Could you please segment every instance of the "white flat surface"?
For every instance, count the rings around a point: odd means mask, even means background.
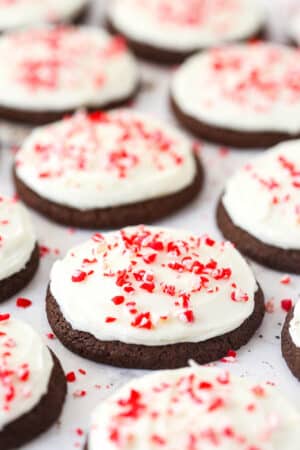
[[[81,449],[85,438],[76,434],[76,428],[87,429],[90,411],[114,390],[131,378],[143,375],[142,371],[122,370],[89,362],[70,353],[56,340],[45,340],[60,358],[66,372],[75,371],[77,376],[77,382],[68,385],[69,393],[60,424],[54,427],[41,438],[23,448],[26,450]],[[300,289],[300,278],[292,274],[290,285],[283,285],[279,282],[284,274],[265,269],[258,265],[251,264],[267,300],[274,304],[274,312],[266,314],[263,326],[249,344],[240,350],[236,362],[226,364],[226,368],[238,375],[252,377],[258,381],[271,381],[276,383],[295,405],[300,405],[300,386],[287,369],[280,352],[280,338],[281,326],[286,314],[280,307],[281,300],[287,298],[298,300]],[[215,206],[225,181],[234,171],[259,152],[230,151],[225,157],[218,147],[204,145],[202,153],[207,175],[204,193],[195,202],[184,210],[159,223],[166,226],[181,227],[199,233],[207,232],[217,238],[222,238],[215,225],[214,214]],[[37,215],[32,213],[40,244],[49,247],[50,253],[43,257],[39,271],[31,285],[17,296],[27,297],[33,301],[33,306],[25,310],[21,310],[15,306],[16,297],[1,306],[1,312],[9,312],[30,323],[41,333],[45,335],[51,331],[44,312],[44,301],[50,268],[56,258],[56,248],[63,255],[68,248],[90,236],[90,232],[71,231],[66,228],[55,225]],[[176,123],[168,109],[168,85],[172,71],[143,64],[143,72],[146,86],[133,107],[140,110],[153,113],[159,118]],[[270,9],[270,20],[274,21],[273,36],[276,40],[282,40],[284,33],[281,26],[287,23],[287,16],[290,2],[286,0],[265,0]],[[14,194],[11,176],[12,152],[5,147],[0,154],[0,192],[7,194]],[[86,390],[86,397],[76,398],[74,393],[81,390]],[[85,376],[78,373],[78,369],[83,369],[87,372]],[[92,21],[98,21],[96,15]],[[224,368],[224,363],[217,363]]]

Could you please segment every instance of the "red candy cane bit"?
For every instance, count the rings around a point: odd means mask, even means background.
[[[79,270],[77,270],[73,276],[72,274],[72,282],[77,283],[85,281],[88,275],[86,272]]]
[[[293,303],[292,299],[284,299],[282,300],[281,301],[281,307],[285,312],[289,312],[292,308],[293,307]]]
[[[16,306],[20,308],[25,308],[23,309],[30,307],[32,305],[32,301],[28,299],[24,298],[21,298],[21,297],[16,300]]]
[[[69,383],[74,383],[76,380],[76,376],[74,372],[73,371],[66,374],[66,381]]]
[[[0,322],[4,322],[9,320],[10,318],[10,314],[8,313],[3,313],[5,314],[0,314]]]
[[[138,315],[136,317],[132,323],[131,321],[131,326],[134,327],[144,329],[151,330],[153,326],[151,319],[151,315],[150,312],[145,312],[147,313],[141,313]]]
[[[112,302],[116,305],[120,305],[124,303],[125,301],[125,297],[123,296],[116,296],[112,298]]]
[[[105,322],[108,323],[112,323],[116,321],[117,319],[114,317],[108,316],[107,318],[106,316]]]

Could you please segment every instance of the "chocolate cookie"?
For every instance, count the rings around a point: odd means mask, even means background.
[[[1,313],[0,318],[0,347],[1,351],[0,360],[1,365],[0,384],[4,393],[1,397],[0,440],[1,450],[9,450],[23,446],[50,428],[60,416],[66,395],[66,381],[64,373],[58,359],[46,346],[39,335],[28,324],[12,318],[9,314]],[[9,346],[10,351],[6,352]]]
[[[264,298],[261,288],[255,295],[255,308],[253,314],[238,328],[232,332],[223,335],[200,343],[193,343],[189,342],[171,345],[149,346],[126,344],[119,341],[100,341],[91,334],[73,329],[63,316],[49,288],[46,299],[46,306],[47,316],[52,329],[60,341],[71,351],[83,357],[99,363],[122,367],[148,370],[165,369],[172,369],[186,366],[191,359],[200,364],[207,364],[217,360],[227,355],[229,350],[237,350],[248,342],[261,324],[265,313]]]
[[[21,290],[30,282],[37,270],[39,263],[39,247],[36,240],[36,236],[28,213],[22,205],[14,199],[0,196],[0,239],[1,243],[0,248],[1,267],[0,268],[0,303],[9,298]]]
[[[13,296],[27,286],[34,276],[38,268],[40,258],[39,247],[37,243],[31,255],[29,260],[24,268],[18,272],[12,275],[7,278],[0,280],[0,303],[8,299]]]
[[[168,215],[189,203],[201,190],[204,179],[204,172],[201,162],[193,153],[191,143],[175,130],[169,127],[163,127],[156,121],[129,110],[122,110],[105,114],[101,113],[89,115],[81,114],[63,122],[34,132],[32,141],[30,136],[17,155],[14,178],[17,191],[21,199],[32,208],[58,223],[70,226],[84,228],[106,228],[119,227],[139,223],[148,223]],[[57,171],[49,171],[47,167],[48,162],[45,152],[52,155],[51,162],[53,168],[53,149],[62,149],[61,154],[55,151],[57,156]],[[74,133],[78,134],[78,143],[84,133],[89,133],[85,139],[85,148],[78,153],[74,144]],[[124,137],[120,142],[117,134],[114,143],[105,135],[111,127],[116,127]],[[28,178],[26,174],[29,167],[36,173],[36,184],[31,185],[32,175]],[[92,132],[103,134],[100,145]],[[41,138],[44,143],[40,151],[36,152]],[[68,169],[70,162],[74,168],[72,175]],[[69,139],[69,129],[75,130]],[[45,147],[45,135],[50,144]],[[91,163],[93,157],[95,162]]]
[[[300,199],[298,186],[300,162],[300,141],[293,141],[280,144],[252,161],[228,180],[217,208],[217,223],[225,238],[233,242],[241,252],[259,263],[276,270],[300,274],[299,222],[297,205]]]
[[[92,110],[113,108],[127,103],[133,99],[137,93],[140,83],[138,67],[124,40],[119,37],[113,37],[105,31],[94,27],[46,26],[14,32],[0,36],[0,54],[6,61],[5,71],[1,74],[0,95],[0,117],[5,120],[37,125],[51,122],[62,118],[81,108]],[[117,75],[122,72],[122,81]],[[21,47],[22,51],[15,51]]]
[[[88,441],[88,450],[97,450],[102,447],[117,447],[122,450],[130,446],[132,450],[144,448],[165,448],[175,450],[205,448],[248,448],[259,448],[265,444],[274,450],[282,450],[282,445],[291,450],[298,450],[300,433],[298,425],[300,417],[297,408],[272,387],[265,383],[258,384],[245,377],[241,378],[233,375],[228,371],[194,364],[190,367],[177,370],[159,371],[130,381],[100,403],[91,414]],[[276,426],[270,426],[270,417],[277,417]]]
[[[189,58],[174,74],[171,89],[171,106],[178,120],[187,128],[199,137],[224,145],[243,148],[262,148],[271,146],[286,140],[300,137],[300,121],[291,119],[300,107],[300,99],[291,80],[296,72],[300,74],[300,66],[294,64],[297,50],[287,47],[259,42],[261,43],[222,47],[216,50],[207,51]],[[276,111],[281,108],[280,118]]]
[[[54,364],[48,388],[48,392],[44,395],[37,406],[21,417],[15,420],[3,428],[0,432],[0,442],[2,450],[11,450],[22,446],[33,440],[46,431],[57,421],[61,413],[65,400],[67,389],[65,377],[63,370],[59,361],[56,356],[52,352],[52,356]]]
[[[229,2],[220,3],[213,0],[208,6],[202,2],[196,3],[188,0],[183,3],[169,2],[167,10],[166,4],[161,1],[153,2],[138,2],[134,0],[118,0],[113,2],[109,9],[107,20],[108,29],[112,32],[123,35],[131,48],[137,56],[162,64],[177,64],[198,51],[224,43],[242,41],[261,38],[264,34],[265,18],[264,12],[258,3],[241,1],[236,3],[233,9]],[[223,25],[223,30],[217,30],[221,14]],[[176,38],[180,35],[181,39]]]
[[[192,236],[189,240],[184,233],[167,230],[162,231],[158,228],[133,227],[102,236],[97,234],[89,241],[70,251],[64,260],[56,262],[51,272],[51,279],[46,299],[47,317],[54,332],[62,343],[71,351],[94,361],[122,367],[146,369],[174,368],[186,365],[190,358],[204,365],[225,356],[229,350],[239,348],[248,342],[262,322],[265,310],[263,293],[257,286],[248,266],[232,246],[226,243],[226,249],[209,238],[203,238],[196,242]],[[234,276],[237,263],[246,278],[247,291]],[[195,255],[200,245],[203,257],[212,258],[205,264]],[[77,313],[80,309],[79,298],[84,297],[84,313],[77,317]],[[190,283],[188,290],[180,290],[186,277]],[[224,258],[222,268],[217,261],[220,250]],[[219,304],[218,314],[210,305],[213,300]],[[88,290],[91,283],[89,294],[85,293],[85,285]],[[125,261],[130,265],[124,269]],[[66,316],[61,311],[63,305]]]
[[[296,378],[300,379],[300,351],[299,340],[298,345],[294,342],[293,335],[295,336],[295,340],[297,343],[296,339],[299,335],[299,307],[296,305],[288,314],[286,318],[282,332],[281,340],[281,344],[282,354],[290,370]]]

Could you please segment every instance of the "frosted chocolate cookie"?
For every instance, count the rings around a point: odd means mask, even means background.
[[[0,0],[0,8],[1,12],[0,19],[0,31],[7,31],[21,27],[25,27],[46,22],[51,23],[75,22],[83,16],[90,0],[10,0]]]
[[[28,213],[21,204],[12,199],[1,196],[0,199],[0,302],[2,302],[15,294],[25,287],[31,280],[35,274],[38,267],[39,259],[39,251],[34,230]]]
[[[291,404],[273,387],[266,384],[257,384],[253,381],[235,377],[226,371],[193,365],[193,367],[169,371],[160,371],[132,381],[124,386],[98,406],[92,414],[87,449],[111,448],[139,450],[143,448],[163,448],[175,450],[217,449],[244,450],[282,450],[280,449],[298,450],[300,435],[299,424],[300,416],[296,408]]]
[[[46,346],[39,335],[28,325],[18,320],[11,318],[9,314],[1,313],[0,318],[0,441],[1,450],[10,450],[24,445],[44,432],[53,425],[60,415],[66,395],[66,383],[64,374],[58,359]]]
[[[0,66],[0,118],[8,120],[39,124],[50,122],[58,119],[80,107],[91,109],[114,107],[127,102],[135,96],[139,83],[139,74],[135,60],[129,51],[123,39],[118,37],[112,37],[103,30],[91,27],[53,27],[45,26],[9,33],[0,37],[0,56],[6,62]]]
[[[183,64],[174,75],[171,88],[171,96],[173,109],[180,122],[200,137],[209,140],[234,147],[251,148],[267,147],[276,144],[281,141],[300,136],[300,64],[298,51],[292,48],[266,43],[243,44],[245,45],[229,46],[210,50],[192,57]]]
[[[282,333],[282,337],[281,341],[282,351],[283,356],[289,368],[295,377],[300,380],[300,303],[298,302],[294,308],[289,312],[286,318]]]
[[[225,237],[233,242],[242,253],[260,263],[276,270],[300,274],[300,139],[280,144],[252,161],[234,175],[227,183],[218,207],[217,216],[218,225]]]
[[[191,142],[175,129],[149,117],[127,109],[122,109],[107,113],[99,112],[88,114],[80,113],[55,124],[37,129],[25,142],[16,157],[15,173],[16,185],[19,195],[27,204],[56,222],[75,227],[90,228],[117,227],[132,224],[149,222],[167,215],[185,205],[194,198],[201,188],[204,176],[202,166],[193,151]]]
[[[183,1],[165,0],[113,0],[108,10],[108,21],[111,28],[115,31],[125,36],[130,46],[139,56],[144,57],[163,63],[177,63],[198,50],[219,45],[226,42],[244,40],[259,35],[263,30],[265,23],[265,12],[261,5],[255,0],[226,0],[222,1],[216,0],[187,0]]]
[[[97,234],[88,241],[69,251],[65,258],[55,263],[51,272],[49,288],[46,301],[48,320],[54,332],[64,345],[72,351],[84,357],[98,362],[124,367],[150,369],[183,367],[191,357],[202,364],[216,360],[226,355],[230,349],[237,349],[248,342],[261,323],[264,315],[264,297],[248,265],[230,243],[218,243],[207,236],[199,237],[182,231],[152,227],[138,226],[104,234]]]

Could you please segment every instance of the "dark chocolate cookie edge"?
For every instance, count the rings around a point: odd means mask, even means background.
[[[254,310],[250,317],[238,328],[221,336],[210,339],[204,342],[196,343],[181,343],[172,345],[154,346],[148,346],[128,344],[118,341],[107,342],[96,339],[92,334],[76,330],[66,321],[49,287],[46,298],[46,309],[48,320],[52,329],[63,345],[73,352],[83,357],[100,363],[127,368],[144,369],[173,369],[186,366],[191,358],[200,364],[206,364],[226,356],[229,350],[237,350],[249,341],[261,324],[265,313],[264,296],[260,287],[255,295],[255,305]]]
[[[246,256],[259,263],[274,270],[291,273],[300,274],[300,250],[287,250],[264,243],[253,236],[244,230],[235,225],[231,219],[224,206],[221,198],[217,207],[216,218],[218,226],[226,239],[234,243],[239,251]]]
[[[182,190],[176,193],[141,202],[115,207],[83,211],[56,203],[43,198],[26,186],[17,176],[14,171],[14,179],[17,192],[21,199],[29,206],[55,222],[68,226],[89,229],[115,228],[143,223],[150,223],[173,213],[191,202],[201,190],[204,182],[204,170],[202,164],[199,159],[195,157],[197,168],[197,172],[195,177],[193,183]]]
[[[20,271],[0,281],[0,303],[1,303],[8,299],[26,287],[33,278],[38,268],[40,259],[39,248],[38,244],[36,243],[29,260],[24,268]]]
[[[53,357],[54,365],[48,387],[48,392],[43,396],[38,404],[32,410],[4,427],[0,432],[0,444],[1,450],[9,450],[17,448],[26,444],[34,439],[47,430],[56,422],[60,415],[64,404],[67,390],[66,381],[64,373],[60,363],[56,356],[51,352]]]

